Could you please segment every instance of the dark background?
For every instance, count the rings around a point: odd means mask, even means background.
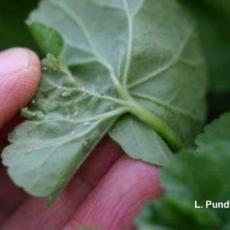
[[[39,51],[31,36],[30,33],[29,29],[27,27],[24,22],[28,15],[30,11],[36,7],[38,3],[38,0],[0,0],[0,50],[7,48],[9,48],[15,46],[23,46],[31,48],[35,50],[35,51]]]

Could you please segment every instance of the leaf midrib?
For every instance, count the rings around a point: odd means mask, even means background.
[[[74,14],[71,9],[70,9],[63,4],[59,2],[50,0],[48,0],[52,5],[56,7],[69,17],[75,23],[77,24],[82,31],[90,47],[89,51],[88,49],[87,51],[97,58],[98,62],[104,66],[109,72],[109,75],[115,87],[119,93],[119,96],[121,93],[121,95],[123,94],[122,90],[122,88],[110,64],[104,60],[101,56],[96,50],[94,46],[91,37],[90,39],[90,34],[84,25],[78,17],[77,14]]]
[[[124,10],[127,16],[128,24],[128,36],[127,53],[125,65],[125,69],[122,79],[121,77],[121,81],[123,85],[124,90],[128,92],[127,85],[130,68],[132,57],[133,41],[133,19],[131,15],[129,13],[127,0],[123,0]]]
[[[127,52],[124,70],[124,72],[120,83],[118,78],[115,74],[113,69],[111,65],[104,60],[101,56],[96,50],[92,41],[90,37],[90,34],[86,28],[77,15],[72,12],[72,10],[67,7],[60,2],[55,2],[51,0],[47,0],[52,4],[60,10],[70,18],[82,31],[85,37],[88,42],[92,54],[97,58],[99,63],[100,63],[108,70],[110,78],[118,94],[124,102],[124,108],[129,112],[147,124],[158,132],[167,139],[170,145],[174,148],[179,148],[183,145],[182,142],[176,133],[163,121],[159,119],[156,115],[152,114],[152,118],[150,112],[136,102],[129,92],[127,88],[127,82],[130,68],[131,60],[133,36],[133,18],[129,13],[128,5],[127,0],[123,0],[124,10],[127,17],[128,25],[128,37]],[[143,116],[149,120],[147,121],[144,120]],[[162,130],[158,128],[162,126]]]

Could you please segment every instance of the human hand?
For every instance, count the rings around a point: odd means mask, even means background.
[[[5,230],[78,230],[83,226],[90,226],[105,230],[124,230],[133,229],[132,223],[135,216],[145,202],[149,199],[158,197],[162,192],[159,185],[159,168],[146,164],[142,162],[133,160],[124,155],[121,149],[113,142],[109,138],[105,138],[95,149],[89,158],[83,165],[74,177],[71,182],[53,206],[49,208],[45,208],[45,200],[41,198],[31,198],[22,191],[14,186],[7,176],[4,168],[0,165],[0,229]],[[17,48],[6,51],[0,53],[0,149],[7,145],[6,137],[10,129],[18,122],[18,118],[12,119],[19,109],[29,103],[39,84],[40,70],[40,64],[38,58],[33,52],[26,49]]]

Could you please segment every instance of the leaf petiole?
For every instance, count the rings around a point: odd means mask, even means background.
[[[163,138],[167,140],[170,146],[176,151],[182,149],[184,146],[184,144],[178,135],[164,122],[151,112],[146,109],[136,102],[131,98],[127,101],[127,104],[129,111],[137,117],[146,124],[157,132],[162,135]]]

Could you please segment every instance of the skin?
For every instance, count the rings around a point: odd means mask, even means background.
[[[0,165],[0,228],[3,230],[57,230],[61,229],[66,230],[74,230],[81,229],[82,226],[92,226],[107,230],[124,230],[134,229],[133,224],[133,220],[138,212],[143,206],[147,200],[158,197],[162,192],[159,183],[159,168],[142,162],[133,160],[127,157],[119,147],[106,136],[99,144],[92,153],[89,158],[82,166],[60,197],[52,207],[46,208],[44,199],[30,197],[18,188],[16,188],[7,176],[6,169]],[[22,120],[17,114],[20,108],[28,104],[35,93],[39,84],[41,67],[38,57],[31,50],[20,48],[15,48],[6,51],[0,52],[0,149],[4,147],[7,143],[7,135],[12,128]]]

